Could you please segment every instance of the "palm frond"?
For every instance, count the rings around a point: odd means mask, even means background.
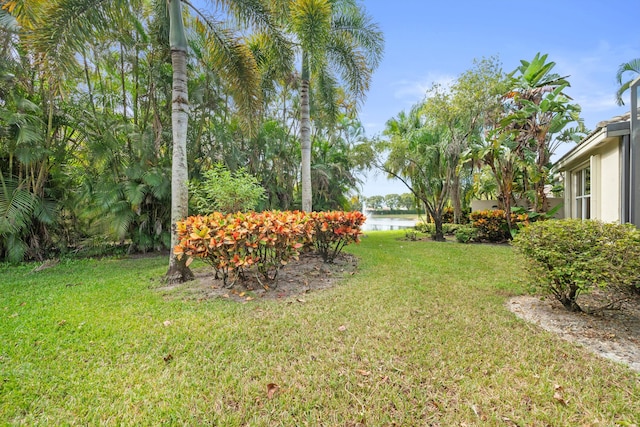
[[[371,78],[373,70],[368,65],[365,57],[361,50],[344,38],[336,38],[332,37],[332,42],[329,46],[328,51],[329,61],[333,66],[339,70],[340,75],[346,84],[348,89],[358,101],[362,100],[370,86]]]
[[[143,182],[148,185],[154,197],[159,200],[163,200],[170,195],[171,187],[171,183],[169,178],[159,170],[150,170],[144,174],[143,178]]]
[[[26,254],[28,250],[28,245],[16,235],[12,234],[7,238],[5,242],[1,242],[0,243],[0,248],[3,243],[6,245],[6,261],[13,263],[17,263],[23,261]]]
[[[22,188],[17,180],[11,178],[5,177],[0,174],[0,216],[3,220],[0,223],[0,235],[7,235],[21,232],[25,228],[31,223],[31,219],[37,202],[36,196]]]
[[[255,123],[251,120],[257,117],[255,112],[260,109],[260,76],[257,64],[250,50],[233,31],[219,23],[197,20],[197,27],[206,41],[205,47],[207,51],[206,59],[208,64],[218,71],[226,84],[237,106],[251,129]]]
[[[338,115],[338,82],[328,69],[324,68],[316,73],[313,86],[313,95],[315,95],[313,99],[312,106],[321,111],[327,116],[330,124],[332,124],[336,122]]]
[[[17,19],[9,13],[3,9],[0,9],[0,28],[4,30],[4,31],[16,33],[20,30],[20,26]]]
[[[33,45],[51,71],[60,77],[74,70],[77,66],[74,53],[84,51],[86,40],[91,40],[101,33],[108,33],[120,23],[129,22],[132,11],[139,8],[142,0],[61,0],[54,2],[50,2],[43,15],[47,17],[41,24],[30,38]]]
[[[625,105],[623,100],[622,95],[629,90],[631,84],[640,74],[640,57],[627,62],[620,65],[616,74],[616,80],[620,86],[616,92],[616,101],[619,106]],[[629,74],[629,72],[632,76],[628,81],[624,81],[625,76]]]
[[[365,11],[356,5],[352,5],[345,8],[339,9],[339,13],[334,13],[334,17],[332,25],[332,30],[333,38],[340,38],[352,41],[355,46],[358,46],[361,53],[366,60],[367,66],[373,70],[378,67],[382,59],[385,45],[383,33],[378,24],[374,22],[371,16],[367,15]]]

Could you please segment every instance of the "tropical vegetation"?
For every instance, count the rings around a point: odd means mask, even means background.
[[[354,1],[287,1],[221,2],[216,16],[194,8],[191,3],[140,0],[111,2],[89,0],[26,1],[0,1],[0,74],[0,258],[6,260],[43,259],[67,253],[85,253],[99,247],[123,247],[129,252],[161,250],[176,246],[171,226],[188,215],[188,204],[205,209],[201,201],[188,199],[188,180],[196,189],[220,163],[232,174],[242,170],[265,190],[256,209],[300,209],[302,194],[301,178],[300,109],[301,76],[295,71],[295,50],[301,46],[290,15],[279,12],[319,7],[329,12],[329,34],[315,57],[314,71],[328,70],[324,61],[336,61],[344,72],[338,77],[321,73],[309,80],[310,87],[330,88],[313,99],[333,102],[330,116],[321,102],[311,106],[317,111],[311,123],[313,204],[319,209],[348,209],[359,182],[358,171],[362,166],[350,153],[354,144],[364,135],[356,114],[382,50],[382,36],[363,8]],[[170,276],[178,280],[190,277],[187,268],[171,256]]]
[[[547,60],[548,55],[538,54],[531,61],[521,60],[521,65],[509,74],[505,74],[498,59],[492,58],[476,61],[473,68],[456,79],[449,87],[433,86],[427,93],[426,99],[407,112],[400,112],[397,117],[389,120],[383,138],[374,139],[362,145],[362,151],[369,154],[373,165],[388,175],[402,181],[424,208],[435,225],[434,239],[444,240],[442,229],[444,211],[449,206],[453,208],[455,223],[464,222],[463,212],[473,198],[494,197],[504,212],[508,237],[514,229],[510,213],[517,201],[526,201],[529,210],[537,214],[547,213],[550,209],[547,199],[548,186],[555,184],[551,171],[551,157],[561,143],[578,142],[586,132],[580,114],[580,107],[563,93],[569,85],[568,77],[552,73],[555,63]]]

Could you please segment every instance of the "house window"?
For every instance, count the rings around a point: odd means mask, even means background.
[[[576,190],[575,195],[576,218],[585,219],[591,218],[590,208],[591,194],[591,186],[590,167],[583,168],[575,173],[575,186]]]

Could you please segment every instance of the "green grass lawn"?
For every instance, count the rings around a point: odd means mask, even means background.
[[[640,424],[640,376],[625,367],[603,359],[518,319],[504,307],[508,296],[522,291],[515,278],[522,274],[509,246],[400,241],[401,232],[373,232],[349,250],[361,258],[359,272],[331,289],[305,295],[303,302],[256,300],[242,304],[223,299],[203,301],[172,299],[155,289],[166,268],[167,258],[69,261],[34,274],[33,266],[0,267],[0,425],[69,425],[366,426],[452,426],[456,425],[509,426],[604,426]],[[268,384],[278,384],[275,393],[268,394]]]

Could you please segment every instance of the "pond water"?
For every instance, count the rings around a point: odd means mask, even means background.
[[[411,228],[415,226],[417,220],[408,219],[404,218],[382,217],[378,217],[367,215],[366,221],[361,228],[364,231],[381,231],[405,229]]]

